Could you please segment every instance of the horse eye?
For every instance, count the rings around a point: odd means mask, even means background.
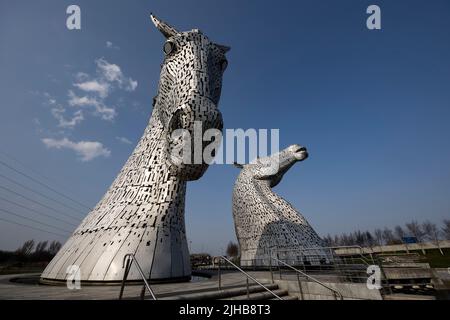
[[[168,55],[174,51],[175,49],[175,44],[173,42],[169,41],[167,41],[164,45],[163,50],[166,55]]]
[[[220,63],[220,65],[223,72],[226,68],[227,68],[228,64],[227,60],[223,59]]]

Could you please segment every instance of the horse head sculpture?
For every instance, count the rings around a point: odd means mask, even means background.
[[[165,130],[167,154],[174,155],[173,150],[183,149],[182,144],[184,140],[173,138],[172,132],[180,129],[187,130],[192,140],[189,141],[191,148],[189,163],[181,161],[174,161],[174,157],[168,157],[169,170],[172,174],[180,176],[187,180],[195,180],[201,177],[208,167],[201,158],[201,164],[194,156],[194,149],[197,143],[205,143],[200,139],[194,141],[194,122],[199,122],[203,132],[212,128],[222,130],[223,125],[222,117],[218,107],[222,85],[222,76],[227,66],[227,61],[225,54],[230,48],[211,42],[198,28],[187,32],[180,32],[152,15],[151,16],[154,24],[166,38],[163,48],[165,58],[162,66],[158,94],[155,98],[155,109],[154,114],[160,121]]]
[[[218,106],[221,93],[222,77],[227,64],[225,54],[228,48],[214,43],[198,30],[180,32],[152,15],[152,21],[166,39],[163,47],[164,55],[157,95],[154,99],[152,115],[142,137],[124,166],[102,199],[86,217],[44,271],[40,278],[46,282],[59,281],[67,279],[66,269],[73,264],[80,267],[81,281],[109,282],[119,281],[124,277],[123,258],[132,253],[141,267],[146,278],[154,281],[190,279],[190,260],[185,231],[184,210],[187,181],[199,179],[209,166],[202,158],[191,161],[195,156],[194,149],[200,146],[202,150],[206,146],[202,139],[195,139],[195,129],[199,123],[202,132],[212,128],[221,130],[223,125]],[[189,161],[180,160],[175,152],[181,148],[187,151]],[[138,270],[130,269],[128,280],[141,280]],[[189,140],[173,133],[181,129],[189,136]]]
[[[242,169],[235,183],[233,194],[233,212],[236,234],[240,245],[241,265],[246,266],[269,266],[272,258],[275,255],[294,265],[306,263],[327,263],[331,261],[329,252],[323,248],[324,243],[304,217],[288,202],[272,191],[272,188],[279,184],[283,177],[295,163],[305,160],[308,156],[307,148],[297,145],[291,146],[273,155],[259,159],[254,163],[236,166]]]

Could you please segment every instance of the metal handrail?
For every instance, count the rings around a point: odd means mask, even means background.
[[[121,286],[121,288],[119,296],[119,300],[123,299],[122,298],[125,285],[128,275],[129,272],[133,263],[134,262],[140,275],[144,282],[144,285],[141,292],[141,299],[144,299],[145,293],[145,289],[147,289],[150,293],[153,299],[154,300],[158,300],[157,299],[146,278],[134,254],[130,253],[126,254],[123,258],[123,264],[122,268],[125,268],[124,275]]]
[[[336,246],[328,247],[334,249],[334,250],[339,249],[351,248],[355,248],[359,249],[360,253],[359,254],[361,257],[366,263],[368,265],[371,263],[365,260],[367,259],[363,256],[364,251],[363,247],[362,247],[358,245],[349,245],[347,246]],[[370,248],[372,252],[370,252],[368,253],[372,261],[372,263],[374,263],[373,254],[373,250],[374,249]]]
[[[418,253],[400,253],[390,252],[387,252],[383,253],[377,253],[376,255],[377,257],[392,256],[410,256],[421,257],[423,256]]]
[[[269,292],[275,297],[279,300],[283,300],[282,298],[275,293],[260,282],[243,270],[227,258],[223,256],[219,257],[218,269],[219,289],[220,291],[221,289],[221,282],[220,263],[220,259],[223,259],[230,264],[239,271],[244,274],[247,278],[246,284],[247,288],[247,297],[249,297],[249,282],[248,280],[249,278]]]
[[[303,272],[284,262],[276,258],[271,256],[272,259],[295,271],[300,274],[301,274],[311,280],[326,288],[330,290],[339,296],[340,300],[343,300],[343,297],[341,293],[335,289],[331,288],[331,287],[326,285],[317,279]],[[301,288],[298,289],[301,290]]]

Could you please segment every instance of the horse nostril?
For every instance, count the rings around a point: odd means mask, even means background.
[[[300,152],[305,152],[308,150],[304,147],[302,147],[297,151]]]

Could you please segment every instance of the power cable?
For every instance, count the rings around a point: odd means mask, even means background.
[[[46,195],[33,189],[22,184],[2,174],[0,174],[0,177],[10,182],[36,194],[42,197],[59,204],[65,207],[81,214],[82,214],[79,210],[64,203],[60,201]]]
[[[77,226],[77,225],[62,219],[46,214],[38,211],[32,208],[27,207],[20,204],[16,202],[0,197],[0,200],[9,203],[27,210],[30,211],[34,212],[41,215],[46,216],[50,218],[55,219],[62,222],[73,226]]]
[[[16,222],[6,219],[0,217],[0,220],[3,221],[14,224],[24,227],[25,227],[39,231],[44,232],[51,234],[52,234],[63,237],[67,237],[67,235],[64,235],[57,233],[49,231],[34,227],[20,223]]]
[[[60,230],[61,231],[70,233],[71,231],[66,230],[52,225],[41,222],[37,220],[32,219],[21,215],[10,211],[9,210],[1,209],[0,207],[0,211],[4,212],[5,213],[19,217],[23,219],[31,221],[45,226]]]
[[[75,217],[71,215],[63,213],[57,210],[38,201],[34,200],[19,193],[6,187],[2,186],[0,186],[0,189],[6,190],[6,191],[16,195],[29,201],[39,205],[53,211],[57,213],[68,217],[75,220],[80,221],[80,217]]]
[[[86,209],[91,210],[93,209],[68,196],[59,191],[44,183],[39,181],[36,179],[24,173],[10,165],[0,160],[0,164],[29,179],[42,186],[71,201]],[[19,164],[20,162],[15,159]],[[1,153],[5,154],[4,152]]]

